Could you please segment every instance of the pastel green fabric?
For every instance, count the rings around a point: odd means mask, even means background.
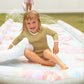
[[[46,27],[43,27],[42,25],[42,30],[37,34],[35,35],[31,34],[26,28],[12,43],[12,44],[17,45],[24,37],[28,38],[30,44],[32,44],[34,48],[34,52],[40,55],[41,57],[42,55],[42,54],[45,49],[49,49],[49,47],[47,43],[47,39],[46,35],[51,35],[52,36],[54,40],[58,40],[58,36],[56,32]]]

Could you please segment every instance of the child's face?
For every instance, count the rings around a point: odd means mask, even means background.
[[[31,19],[27,20],[26,21],[26,25],[27,29],[33,33],[39,32],[38,31],[38,21],[36,19],[30,20]]]

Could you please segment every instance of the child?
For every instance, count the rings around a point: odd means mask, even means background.
[[[24,4],[23,5],[24,9],[25,9],[25,7],[27,12],[29,8],[30,11],[32,8],[32,4],[34,4],[33,0],[24,0]],[[25,6],[26,3],[26,8]]]
[[[38,13],[36,11],[32,10],[30,11],[29,11],[24,14],[23,25],[23,29],[21,33],[12,43],[9,47],[8,49],[10,49],[14,46],[12,45],[17,45],[22,39],[26,37],[27,39],[28,37],[29,43],[33,45],[34,50],[26,49],[24,50],[24,54],[26,58],[33,62],[38,63],[44,65],[51,66],[55,66],[57,63],[61,68],[62,69],[67,69],[68,67],[60,60],[56,54],[59,52],[58,43],[58,36],[56,32],[45,27],[41,26],[40,18]],[[51,51],[48,46],[47,41],[46,35],[51,35],[53,37],[54,41],[53,54]]]

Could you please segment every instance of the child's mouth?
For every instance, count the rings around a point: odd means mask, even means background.
[[[31,29],[35,29],[35,27],[31,27],[33,28],[29,28]]]

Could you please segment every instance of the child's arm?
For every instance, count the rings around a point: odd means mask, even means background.
[[[58,34],[54,31],[48,28],[44,28],[46,29],[46,33],[52,36],[54,41],[53,53],[57,54],[59,52],[58,41]]]
[[[57,54],[59,51],[58,42],[54,42],[53,53]]]
[[[10,49],[14,46],[12,45],[17,45],[24,37],[24,35],[21,31],[21,34],[13,40],[12,44],[9,45],[8,49]]]

